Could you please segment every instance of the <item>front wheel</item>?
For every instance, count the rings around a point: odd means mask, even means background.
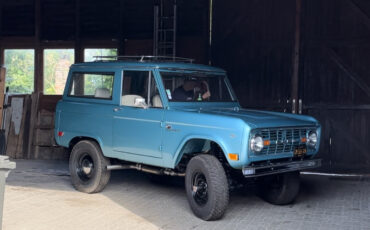
[[[269,176],[259,178],[258,183],[258,190],[259,196],[266,201],[272,204],[279,205],[284,205],[292,203],[298,195],[300,184],[300,179],[299,175],[300,175],[298,171],[294,172],[290,172]]]
[[[185,184],[188,201],[192,210],[196,216],[204,220],[215,220],[222,217],[227,207],[229,200],[229,191],[227,178],[223,167],[215,156],[203,154],[193,157],[190,161],[187,166],[185,180]]]
[[[109,160],[103,156],[102,152],[99,145],[92,141],[84,140],[79,142],[73,147],[70,158],[69,163],[69,167],[73,186],[79,191],[87,193],[96,193],[102,191],[108,182],[110,178],[110,171],[106,169],[109,164]]]

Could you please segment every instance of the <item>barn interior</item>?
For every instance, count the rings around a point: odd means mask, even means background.
[[[5,83],[0,90],[1,114],[5,114],[4,124],[6,140],[6,154],[14,159],[41,159],[68,160],[68,150],[57,146],[54,139],[54,111],[63,91],[70,64],[93,60],[93,56],[106,55],[173,55],[195,59],[197,63],[217,66],[225,69],[241,105],[246,108],[268,110],[309,115],[319,120],[324,130],[318,157],[323,158],[323,166],[320,171],[340,173],[370,173],[370,112],[370,2],[366,0],[265,0],[261,1],[249,0],[224,1],[220,0],[116,0],[105,1],[88,0],[0,0],[0,64],[6,68]],[[5,87],[9,87],[8,97],[3,105]]]

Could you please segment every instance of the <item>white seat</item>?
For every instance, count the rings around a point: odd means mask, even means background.
[[[94,97],[99,98],[111,98],[111,94],[109,90],[110,89],[104,88],[96,88]]]
[[[123,97],[122,95],[121,101],[121,105],[125,106],[140,107],[142,106],[140,105],[135,105],[135,100],[138,99],[144,99],[144,98],[138,95],[124,95]]]
[[[152,100],[153,104],[153,107],[162,108],[162,104],[160,96],[158,94],[154,96],[153,96]]]

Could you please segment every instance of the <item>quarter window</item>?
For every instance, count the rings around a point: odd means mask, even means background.
[[[72,80],[68,96],[83,97],[92,98],[105,99],[112,99],[113,84],[114,78],[114,73],[83,73],[75,72],[72,76]]]

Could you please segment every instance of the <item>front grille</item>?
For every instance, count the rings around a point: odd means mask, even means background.
[[[298,147],[303,146],[307,144],[301,141],[302,138],[307,138],[307,134],[311,131],[315,131],[315,128],[309,128],[305,127],[303,128],[271,128],[258,130],[254,133],[257,133],[261,135],[264,140],[270,140],[270,146],[265,146],[259,154],[260,155],[272,154],[291,153]]]

